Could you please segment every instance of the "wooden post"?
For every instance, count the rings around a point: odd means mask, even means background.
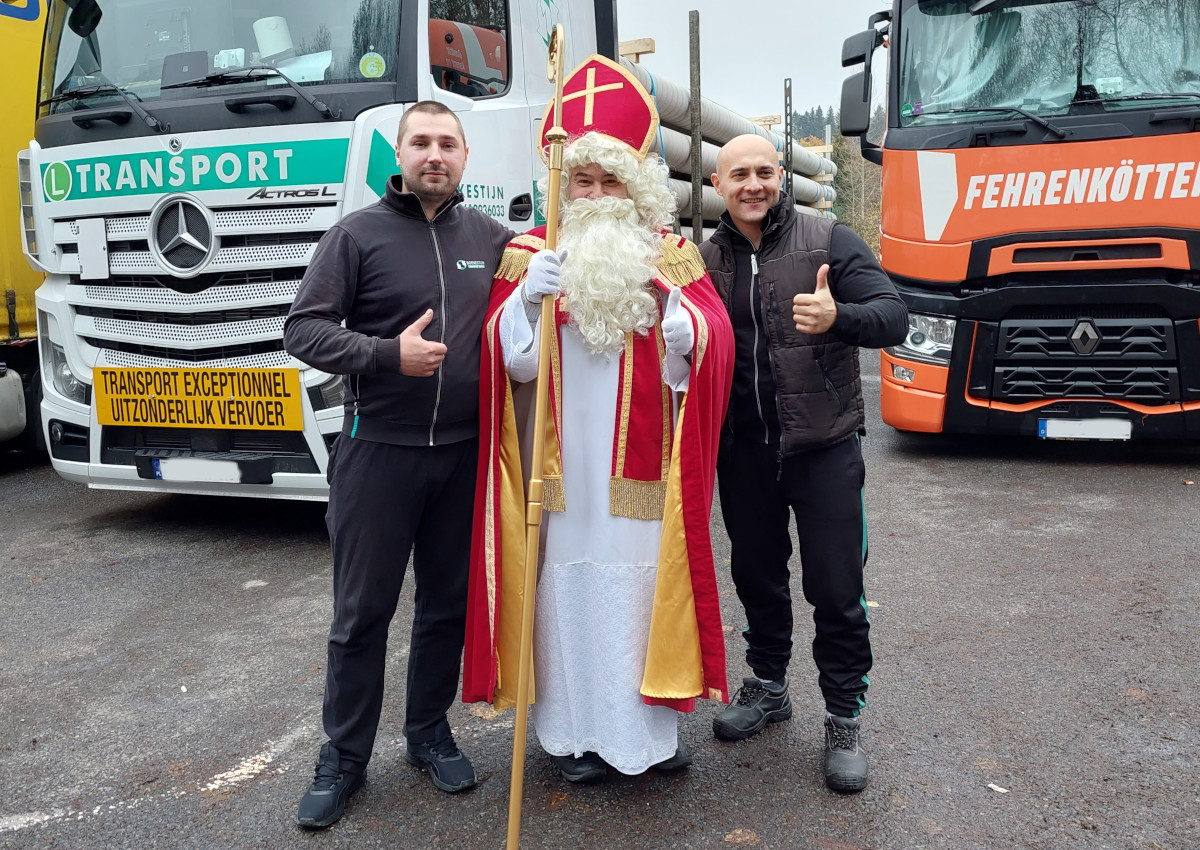
[[[703,204],[701,83],[699,37],[699,12],[693,9],[689,14],[690,36],[690,102],[692,193],[691,203],[692,215],[692,241],[697,244],[703,241]]]
[[[631,40],[621,41],[619,45],[619,52],[622,57],[628,58],[635,63],[639,63],[641,55],[653,54],[656,49],[655,40],[651,38],[640,38]]]
[[[792,157],[792,78],[784,78],[784,155],[783,159],[785,184],[784,189],[794,205],[795,202],[793,188]]]

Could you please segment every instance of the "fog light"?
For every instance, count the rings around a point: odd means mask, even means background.
[[[914,380],[916,371],[893,363],[892,370],[894,379],[905,382],[910,383]]]
[[[63,439],[63,428],[60,422],[54,421],[49,425],[49,433],[51,440],[54,444],[61,444]]]

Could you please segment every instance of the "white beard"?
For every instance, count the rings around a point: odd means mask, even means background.
[[[638,222],[633,200],[611,197],[595,199],[581,199],[563,204],[561,247],[568,252],[562,266],[561,277],[565,293],[563,306],[590,351],[607,357],[623,349],[625,334],[632,332],[644,335],[658,320],[658,302],[651,282],[657,275],[656,263],[661,254],[661,239]]]

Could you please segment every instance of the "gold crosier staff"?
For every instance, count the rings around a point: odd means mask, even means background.
[[[519,842],[528,718],[530,673],[532,665],[532,642],[540,532],[542,516],[545,437],[549,405],[550,349],[555,331],[553,295],[544,295],[541,301],[538,373],[536,383],[535,421],[531,468],[526,511],[526,540],[522,615],[508,821],[507,850],[517,850]],[[545,247],[554,251],[557,246],[560,186],[563,168],[563,148],[568,136],[562,125],[562,113],[565,35],[562,24],[556,24],[551,36],[547,67],[548,78],[555,86],[552,128],[545,134],[549,145],[549,180],[547,197]]]

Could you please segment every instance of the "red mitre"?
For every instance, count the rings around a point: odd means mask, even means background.
[[[635,78],[622,66],[602,56],[592,54],[565,79],[563,90],[562,125],[571,141],[589,132],[595,132],[625,144],[640,162],[649,150],[659,125],[659,117],[654,101]],[[545,136],[553,124],[553,102],[550,102],[543,118],[539,149],[543,159],[547,161],[549,144]]]

